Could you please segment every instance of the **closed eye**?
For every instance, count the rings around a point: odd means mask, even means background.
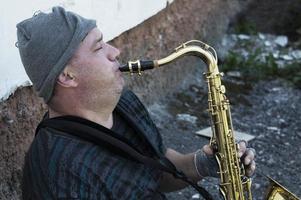
[[[100,37],[96,39],[93,43],[92,49],[95,51],[98,51],[103,48],[103,39],[102,34]]]
[[[95,49],[95,51],[98,51],[102,49],[103,47],[103,45],[101,41],[100,41],[98,42],[97,43]]]
[[[98,51],[102,49],[104,47],[101,46],[97,48],[96,47],[95,51]]]

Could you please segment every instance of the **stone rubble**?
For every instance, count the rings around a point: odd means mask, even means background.
[[[176,120],[189,122],[193,124],[196,124],[197,119],[198,118],[189,114],[177,114],[176,118],[178,119]]]
[[[295,49],[289,46],[289,41],[287,36],[281,35],[277,36],[277,35],[258,33],[257,35],[231,34],[225,35],[221,42],[222,48],[217,50],[219,55],[221,53],[220,59],[224,59],[228,54],[229,50],[248,59],[248,56],[253,55],[256,50],[260,50],[258,54],[257,59],[263,62],[265,61],[267,56],[272,55],[279,68],[281,68],[289,64],[296,62],[301,64],[301,49]]]

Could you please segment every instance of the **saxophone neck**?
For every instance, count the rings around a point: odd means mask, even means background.
[[[195,56],[200,58],[206,63],[208,70],[209,73],[217,74],[219,73],[217,65],[217,58],[216,51],[210,46],[200,41],[196,40],[192,40],[182,44],[178,47],[169,55],[161,59],[157,60],[152,60],[144,61],[140,60],[134,61],[130,61],[124,65],[122,65],[119,69],[123,72],[130,72],[131,74],[136,73],[141,74],[142,71],[147,70],[166,65],[184,56]]]
[[[213,72],[218,69],[217,68],[217,58],[216,51],[210,46],[200,41],[196,40],[192,40],[186,42],[175,48],[173,53],[166,57],[159,60],[158,61],[158,65],[161,66],[167,64],[184,56],[193,56],[201,58],[206,64],[208,68],[208,72]]]

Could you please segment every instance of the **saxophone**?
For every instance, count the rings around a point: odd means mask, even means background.
[[[223,74],[219,72],[217,61],[217,55],[215,50],[207,44],[197,40],[192,40],[182,44],[178,47],[168,56],[158,60],[148,60],[144,61],[140,60],[134,61],[130,61],[118,69],[123,72],[137,73],[141,75],[142,71],[159,67],[172,62],[183,56],[190,55],[201,58],[207,66],[207,71],[205,74],[206,81],[208,85],[208,110],[210,114],[212,123],[212,136],[210,140],[210,143],[215,152],[215,157],[219,166],[220,184],[220,192],[225,200],[252,200],[251,185],[251,178],[247,177],[245,173],[244,167],[238,156],[238,146],[235,141],[230,110],[230,104],[225,94],[226,90],[224,85],[221,82],[221,78]],[[267,200],[299,200],[296,196],[283,187],[278,183],[272,179],[270,179],[271,183],[270,189],[265,198]]]

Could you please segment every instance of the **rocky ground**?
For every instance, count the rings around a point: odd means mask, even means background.
[[[294,87],[286,80],[278,78],[270,78],[257,82],[253,82],[245,81],[241,78],[236,76],[225,76],[223,80],[227,90],[226,94],[230,101],[231,107],[234,130],[243,131],[256,137],[249,142],[249,146],[255,148],[257,152],[256,162],[257,164],[257,169],[256,173],[253,177],[252,189],[253,199],[262,200],[269,183],[268,179],[261,175],[266,175],[271,177],[279,182],[296,195],[301,197],[301,156],[300,152],[301,136],[300,115],[301,117],[301,90]],[[208,138],[197,136],[195,132],[206,127],[210,126],[209,115],[206,110],[207,108],[207,88],[203,82],[200,71],[200,77],[193,81],[189,87],[180,89],[178,92],[168,98],[168,101],[155,104],[150,107],[150,112],[161,131],[166,146],[173,148],[183,153],[193,152],[205,144],[209,142]],[[167,194],[168,199],[198,199],[197,193],[193,188],[188,188],[183,190]],[[208,178],[200,182],[214,197],[214,199],[222,199],[219,195],[217,179]]]
[[[248,133],[255,136],[255,139],[250,141],[249,145],[257,150],[257,172],[253,177],[253,183],[252,188],[254,199],[263,199],[265,189],[268,185],[267,179],[260,174],[267,175],[275,179],[297,195],[301,197],[301,177],[300,173],[301,161],[300,149],[301,133],[300,119],[301,111],[301,90],[292,88],[284,80],[274,80],[262,81],[253,85],[243,82],[239,82],[234,88],[233,81],[228,80],[226,85],[228,90],[227,95],[231,103],[232,116],[234,129]],[[208,143],[208,139],[195,135],[196,131],[209,126],[209,117],[206,110],[207,102],[206,88],[201,87],[198,85],[191,85],[188,89],[181,91],[173,96],[172,100],[165,105],[153,105],[150,110],[163,135],[165,145],[184,153],[192,152]],[[191,199],[197,197],[196,192],[191,188],[168,194],[169,199]],[[200,183],[214,195],[215,199],[220,199],[218,189],[218,180],[212,179],[206,179]],[[178,114],[189,114],[190,117],[180,118]],[[236,90],[241,90],[238,94]]]

